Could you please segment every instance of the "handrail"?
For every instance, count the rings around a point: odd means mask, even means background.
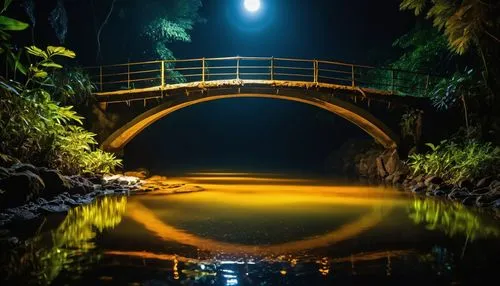
[[[100,92],[119,91],[125,89],[132,89],[156,87],[163,87],[179,83],[204,82],[219,80],[263,80],[297,82],[309,81],[314,84],[322,83],[340,85],[356,89],[369,87],[380,91],[385,94],[422,96],[428,92],[430,84],[437,78],[428,74],[348,63],[312,59],[265,57],[251,57],[235,56],[233,57],[223,57],[170,60],[160,60],[98,66],[83,68],[89,71],[90,75]]]

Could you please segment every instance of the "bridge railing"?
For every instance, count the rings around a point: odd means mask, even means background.
[[[87,69],[100,92],[138,89],[165,86],[184,83],[217,81],[224,80],[250,80],[303,82],[333,84],[358,88],[370,88],[398,95],[424,96],[437,81],[436,77],[424,74],[398,70],[380,68],[329,61],[300,59],[265,57],[226,57],[222,58],[210,58],[152,61],[92,67]]]

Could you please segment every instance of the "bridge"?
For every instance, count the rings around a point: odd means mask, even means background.
[[[430,75],[398,70],[329,61],[266,57],[237,57],[165,60],[119,64],[86,68],[98,89],[95,95],[103,113],[102,118],[114,115],[114,119],[102,124],[99,134],[107,134],[101,140],[103,149],[114,152],[122,150],[125,145],[143,130],[158,120],[177,110],[199,103],[222,99],[243,97],[258,98],[268,98],[293,101],[315,106],[341,116],[364,130],[387,149],[397,148],[399,143],[398,135],[394,130],[398,123],[390,128],[381,118],[397,109],[397,115],[387,120],[392,122],[399,121],[403,109],[409,106],[419,108],[426,104],[422,97],[429,91],[429,86],[438,79]],[[378,109],[381,115],[376,115]]]

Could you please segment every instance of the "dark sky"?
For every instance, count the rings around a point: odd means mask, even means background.
[[[398,11],[400,0],[386,0],[382,1],[362,0],[262,0],[263,8],[255,17],[243,10],[240,0],[207,0],[201,12],[202,16],[207,19],[206,23],[197,26],[193,33],[192,43],[172,45],[178,57],[230,56],[234,55],[253,56],[297,57],[342,60],[360,63],[375,63],[382,55],[386,55],[393,41],[407,31],[413,23],[414,19],[410,13]]]

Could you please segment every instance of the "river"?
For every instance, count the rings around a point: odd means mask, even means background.
[[[47,217],[47,224],[54,227],[29,239],[25,251],[13,253],[3,267],[9,271],[2,285],[52,284],[57,285],[330,285],[334,283],[371,285],[380,284],[475,285],[491,276],[495,277],[500,255],[500,223],[479,211],[457,204],[424,197],[417,197],[391,188],[357,185],[314,179],[299,179],[267,174],[195,173],[180,177],[168,179],[168,183],[194,184],[205,188],[202,192],[171,195],[153,193],[128,197],[103,197],[91,204],[73,209],[65,216],[57,215]]]

